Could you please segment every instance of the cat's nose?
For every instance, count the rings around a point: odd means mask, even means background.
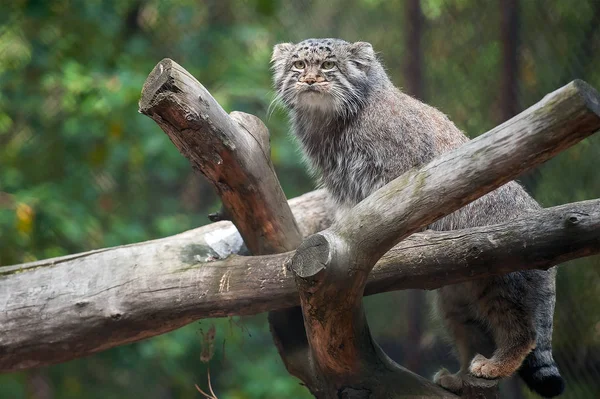
[[[304,83],[311,85],[317,82],[317,81],[316,77],[312,76],[308,76],[304,78]]]

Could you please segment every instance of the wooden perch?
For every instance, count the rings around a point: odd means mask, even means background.
[[[299,300],[292,273],[284,267],[294,253],[253,257],[235,255],[242,246],[242,239],[232,223],[220,222],[162,239],[0,268],[0,303],[6,304],[0,314],[0,372],[16,371],[65,361],[167,332],[202,318],[253,314],[298,305]],[[410,288],[432,289],[467,280],[529,268],[545,268],[568,260],[600,253],[600,199],[554,207],[509,223],[448,232],[429,231],[412,235],[388,252],[375,266],[366,288],[366,295]],[[303,234],[307,236],[328,226],[323,192],[316,191],[291,200],[290,204]]]
[[[362,294],[406,288],[432,288],[489,275],[527,268],[546,268],[563,261],[600,252],[600,202],[594,201],[545,210],[506,224],[452,232],[411,233],[486,193],[600,128],[598,95],[583,82],[573,83],[552,94],[531,109],[467,145],[395,180],[358,205],[349,217],[322,233],[309,237],[297,252],[287,252],[297,247],[303,237],[324,229],[328,224],[323,192],[311,193],[293,202],[291,212],[269,161],[268,131],[257,118],[242,113],[227,114],[197,80],[168,58],[157,65],[145,83],[139,110],[153,118],[196,169],[206,175],[221,196],[226,213],[241,233],[225,221],[165,239],[14,266],[0,269],[0,302],[5,304],[0,316],[0,371],[15,371],[63,361],[163,333],[203,317],[250,314],[287,308],[269,315],[273,333],[288,370],[301,378],[317,397],[336,398],[455,397],[430,382],[394,364],[371,339],[361,303]],[[243,257],[234,255],[242,248],[242,237],[252,254],[265,256]],[[401,238],[405,240],[381,259],[371,274],[374,263]],[[473,384],[479,394],[484,387],[474,379]],[[301,295],[295,290],[293,268]],[[303,309],[287,309],[301,302]]]
[[[182,67],[170,59],[163,59],[151,72],[144,85],[139,106],[140,112],[149,116],[162,128],[181,153],[189,160],[193,168],[207,177],[214,186],[222,200],[227,214],[235,224],[252,254],[259,255],[289,251],[296,248],[300,243],[302,238],[273,169],[270,157],[269,134],[263,123],[255,116],[238,112],[228,115],[204,87]]]
[[[262,121],[253,115],[234,112],[229,116],[203,86],[182,67],[170,59],[164,59],[153,69],[144,85],[140,102],[140,112],[150,116],[168,135],[179,150],[191,163],[194,169],[204,174],[215,187],[223,203],[224,212],[238,229],[252,255],[261,255],[285,252],[294,249],[301,243],[302,237],[274,171],[270,158],[269,133]],[[308,350],[299,309],[281,310],[269,315],[272,335],[282,358],[289,372],[305,381],[312,379],[308,365]],[[298,342],[304,349],[297,348]]]
[[[394,180],[365,199],[327,230],[310,237],[299,247],[293,259],[292,268],[296,276],[315,373],[321,376],[320,389],[323,398],[338,398],[349,388],[367,392],[371,398],[394,398],[421,394],[422,387],[402,368],[392,364],[381,352],[371,338],[362,304],[362,299],[369,274],[377,261],[400,240],[513,179],[523,172],[542,162],[600,129],[600,95],[583,81],[575,81],[546,96],[543,100],[491,131],[450,152],[443,154],[424,166],[410,171]]]
[[[248,257],[232,256],[242,249],[243,241],[235,227],[230,222],[219,222],[167,238],[0,268],[0,372],[16,371],[65,361],[167,332],[205,317],[219,317],[238,314],[253,314],[299,304],[291,275],[282,264],[289,255],[274,257]],[[304,234],[311,234],[324,228],[327,224],[322,190],[290,201]]]

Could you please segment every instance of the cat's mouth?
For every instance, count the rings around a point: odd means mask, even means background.
[[[298,95],[298,100],[297,105],[311,110],[318,110],[322,112],[331,112],[333,103],[330,93],[330,86],[329,82],[323,82],[313,84],[299,83],[296,87]]]
[[[309,84],[301,82],[297,82],[299,83],[296,83],[296,87],[299,93],[327,93],[329,90],[329,86],[330,86],[329,82],[324,82]]]

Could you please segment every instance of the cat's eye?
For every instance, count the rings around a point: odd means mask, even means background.
[[[335,67],[335,63],[332,61],[326,61],[322,63],[321,68],[325,70],[329,70],[334,68]]]
[[[293,67],[296,69],[304,69],[305,67],[305,63],[302,61],[296,61],[293,63]]]

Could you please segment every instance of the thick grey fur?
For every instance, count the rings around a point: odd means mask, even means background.
[[[468,138],[440,111],[403,93],[393,85],[369,43],[362,42],[350,43],[337,39],[309,39],[297,44],[286,43],[275,45],[271,62],[277,96],[289,110],[294,133],[299,140],[310,164],[335,202],[339,213],[349,209],[374,191],[411,168],[424,164],[440,154],[467,142]],[[546,397],[557,396],[565,387],[551,352],[552,325],[555,302],[555,268],[547,271],[533,270],[516,272],[503,276],[448,286],[438,290],[438,310],[453,338],[461,363],[461,370],[453,375],[442,369],[433,379],[447,389],[457,392],[462,388],[462,375],[468,372],[483,378],[505,378],[517,371],[531,388]],[[450,230],[497,223],[509,220],[540,207],[518,183],[511,182],[429,226],[433,230]]]

